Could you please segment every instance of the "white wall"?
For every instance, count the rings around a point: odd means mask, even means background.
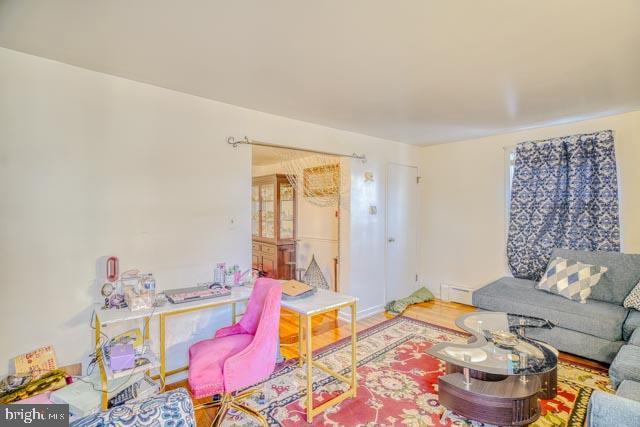
[[[75,67],[0,48],[0,285],[0,374],[9,370],[9,358],[51,342],[62,364],[78,361],[91,352],[90,314],[96,291],[92,286],[97,258],[111,253],[120,257],[122,268],[137,267],[156,274],[159,288],[180,287],[211,278],[214,262],[224,261],[250,266],[250,150],[246,147],[232,148],[225,143],[226,136],[248,136],[261,140],[327,151],[367,153],[368,163],[351,162],[353,187],[350,210],[350,227],[340,239],[346,245],[343,291],[360,297],[359,312],[382,306],[384,295],[384,170],[387,162],[416,163],[420,150],[415,147],[257,112]],[[228,321],[228,311],[188,316],[169,325],[170,359],[173,367],[184,359],[188,342],[212,334],[214,324]],[[372,170],[378,179],[362,192],[362,172]],[[378,204],[377,216],[368,215],[368,204]]]
[[[610,129],[615,131],[616,151],[621,192],[621,211],[623,250],[627,252],[640,252],[640,144],[640,112],[635,112],[558,126],[534,129],[526,131],[427,147],[422,150],[421,173],[423,177],[422,192],[423,214],[421,257],[422,277],[430,289],[438,294],[442,283],[478,288],[501,276],[508,274],[506,263],[505,161],[503,148],[525,141]]]

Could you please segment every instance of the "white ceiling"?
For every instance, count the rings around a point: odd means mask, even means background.
[[[400,0],[331,0],[313,1],[291,0],[189,0],[120,0],[98,1],[76,0],[0,0],[0,45],[9,48],[124,77],[270,113],[380,137],[417,144],[438,143],[640,109],[640,0]]]

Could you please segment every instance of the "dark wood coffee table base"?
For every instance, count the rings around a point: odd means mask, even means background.
[[[501,425],[525,425],[531,423],[538,418],[540,409],[538,399],[550,399],[555,398],[557,391],[557,367],[546,373],[528,376],[526,384],[521,382],[519,377],[490,374],[480,371],[470,370],[471,386],[467,388],[464,383],[463,368],[447,362],[445,366],[447,375],[440,378],[439,385],[440,403],[453,412],[471,419],[486,423]]]
[[[465,385],[465,379],[462,373],[445,374],[439,378],[439,403],[456,414],[481,422],[503,426],[518,426],[527,425],[535,421],[540,415],[539,393],[541,385],[540,380],[537,376],[528,377],[527,382],[522,382],[519,377],[511,376],[499,381],[488,381],[472,379],[469,385]]]
[[[555,398],[557,394],[557,366],[555,368],[547,372],[541,374],[531,375],[528,377],[536,376],[540,379],[541,387],[540,393],[538,397],[543,400],[546,400]],[[507,376],[502,375],[490,374],[480,371],[470,369],[470,374],[471,378],[487,381],[499,381],[507,378]],[[445,362],[446,374],[453,373],[463,373],[463,368],[448,362]]]

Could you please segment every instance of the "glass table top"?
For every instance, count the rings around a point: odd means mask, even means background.
[[[558,352],[548,344],[528,338],[520,334],[522,327],[552,328],[553,324],[542,319],[494,312],[476,312],[461,317],[455,322],[459,327],[472,334],[467,344],[441,343],[426,351],[431,355],[455,365],[492,374],[505,375],[525,375],[543,373],[556,367]]]

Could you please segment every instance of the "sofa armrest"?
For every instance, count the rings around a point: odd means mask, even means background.
[[[638,328],[636,328],[629,339],[628,344],[631,344],[636,346],[640,346],[640,327]]]
[[[636,425],[640,417],[640,402],[600,391],[594,391],[590,399],[588,407],[587,425],[592,427],[629,426]]]

